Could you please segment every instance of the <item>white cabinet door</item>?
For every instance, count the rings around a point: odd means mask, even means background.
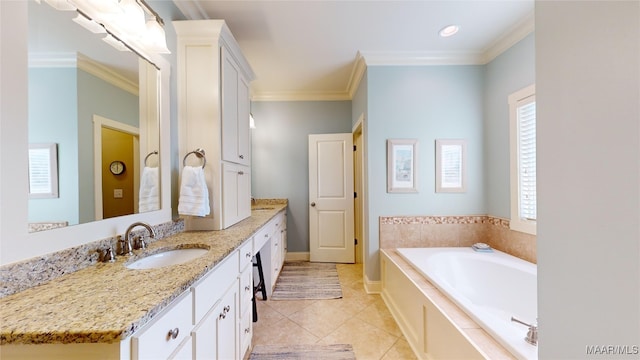
[[[245,165],[250,165],[249,130],[249,86],[242,76],[239,67],[229,51],[223,47],[221,49],[222,61],[222,159],[227,161]]]
[[[239,359],[239,347],[240,347],[238,335],[239,335],[238,328],[239,323],[238,302],[237,296],[238,292],[238,283],[236,279],[233,286],[228,291],[216,308],[218,311],[213,313],[217,315],[216,331],[217,333],[217,359],[225,360],[228,359]]]
[[[193,348],[195,355],[195,359],[202,359],[209,360],[216,359],[217,349],[217,318],[220,312],[217,307],[213,307],[193,330],[191,335],[193,340]]]
[[[251,155],[250,130],[250,91],[249,93],[250,86],[244,77],[240,76],[239,75],[238,84],[238,153],[239,163],[247,166],[251,165],[250,157]]]
[[[250,168],[244,166],[226,163],[222,163],[223,175],[223,179],[222,183],[223,191],[223,224],[225,228],[234,224],[241,220],[251,216],[251,202],[250,195],[251,189]]]

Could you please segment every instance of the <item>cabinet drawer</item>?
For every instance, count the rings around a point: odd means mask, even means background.
[[[194,315],[193,324],[197,324],[209,310],[213,304],[221,298],[229,287],[238,276],[239,259],[238,252],[236,251],[231,254],[217,266],[203,279],[191,289],[194,295]]]
[[[166,359],[172,354],[185,339],[189,337],[192,326],[192,295],[188,292],[187,295],[170,304],[164,312],[152,323],[146,326],[139,333],[132,335],[132,359]]]
[[[239,252],[240,258],[239,272],[242,272],[246,267],[246,266],[250,264],[253,256],[253,238],[247,240],[240,248]]]
[[[254,236],[254,254],[260,251],[265,245],[268,241],[272,234],[274,229],[273,227],[273,223],[269,222],[262,227]]]
[[[239,291],[240,297],[240,303],[241,313],[245,311],[249,307],[251,306],[251,302],[253,294],[252,273],[253,268],[249,267],[241,274],[240,281],[240,287]]]

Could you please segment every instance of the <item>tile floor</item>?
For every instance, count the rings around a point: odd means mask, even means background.
[[[338,264],[337,268],[344,298],[331,300],[271,301],[257,301],[258,321],[253,324],[253,345],[264,344],[330,344],[347,343],[352,345],[358,360],[407,360],[416,358],[380,296],[367,294],[364,290],[362,264]]]

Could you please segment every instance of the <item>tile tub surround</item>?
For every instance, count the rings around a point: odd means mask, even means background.
[[[536,250],[536,236],[511,230],[509,226],[509,220],[483,215],[473,215],[469,216],[392,216],[379,218],[379,231],[380,249],[388,249],[406,247],[465,247],[477,242],[485,242],[494,248],[533,263],[537,263]]]
[[[95,241],[75,247],[14,263],[6,265],[0,267],[0,298],[49,282],[61,276],[75,272],[96,264],[101,260],[101,255],[104,250],[111,247],[116,251],[118,238],[115,236],[110,238]],[[157,237],[147,239],[147,243],[150,244],[161,239],[184,231],[184,221],[180,220],[152,226]],[[131,234],[141,233],[146,230],[138,229]]]
[[[57,278],[45,284],[0,299],[0,344],[91,343],[110,343],[125,339],[151,320],[175,299],[275,216],[286,209],[287,203],[283,202],[272,210],[253,212],[251,217],[225,230],[213,231],[183,232],[152,243],[144,252],[145,255],[164,248],[208,246],[210,250],[207,254],[188,263],[156,269],[144,270],[132,270],[125,268],[126,264],[137,259],[138,255],[132,257],[118,256],[116,263],[101,263]]]

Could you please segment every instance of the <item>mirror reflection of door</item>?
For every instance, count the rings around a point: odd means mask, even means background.
[[[135,168],[133,165],[134,149],[134,136],[125,132],[102,127],[102,176],[103,214],[104,218],[109,218],[134,213],[134,194],[135,194],[133,181],[134,177],[133,173]]]
[[[104,219],[136,213],[138,209],[140,179],[139,140],[140,135],[138,128],[109,119],[94,115],[94,141],[96,157],[95,161],[96,165],[94,170],[95,188],[103,191],[96,192],[95,205],[96,219]],[[110,166],[115,162],[121,162],[125,169],[120,172],[117,166]]]

